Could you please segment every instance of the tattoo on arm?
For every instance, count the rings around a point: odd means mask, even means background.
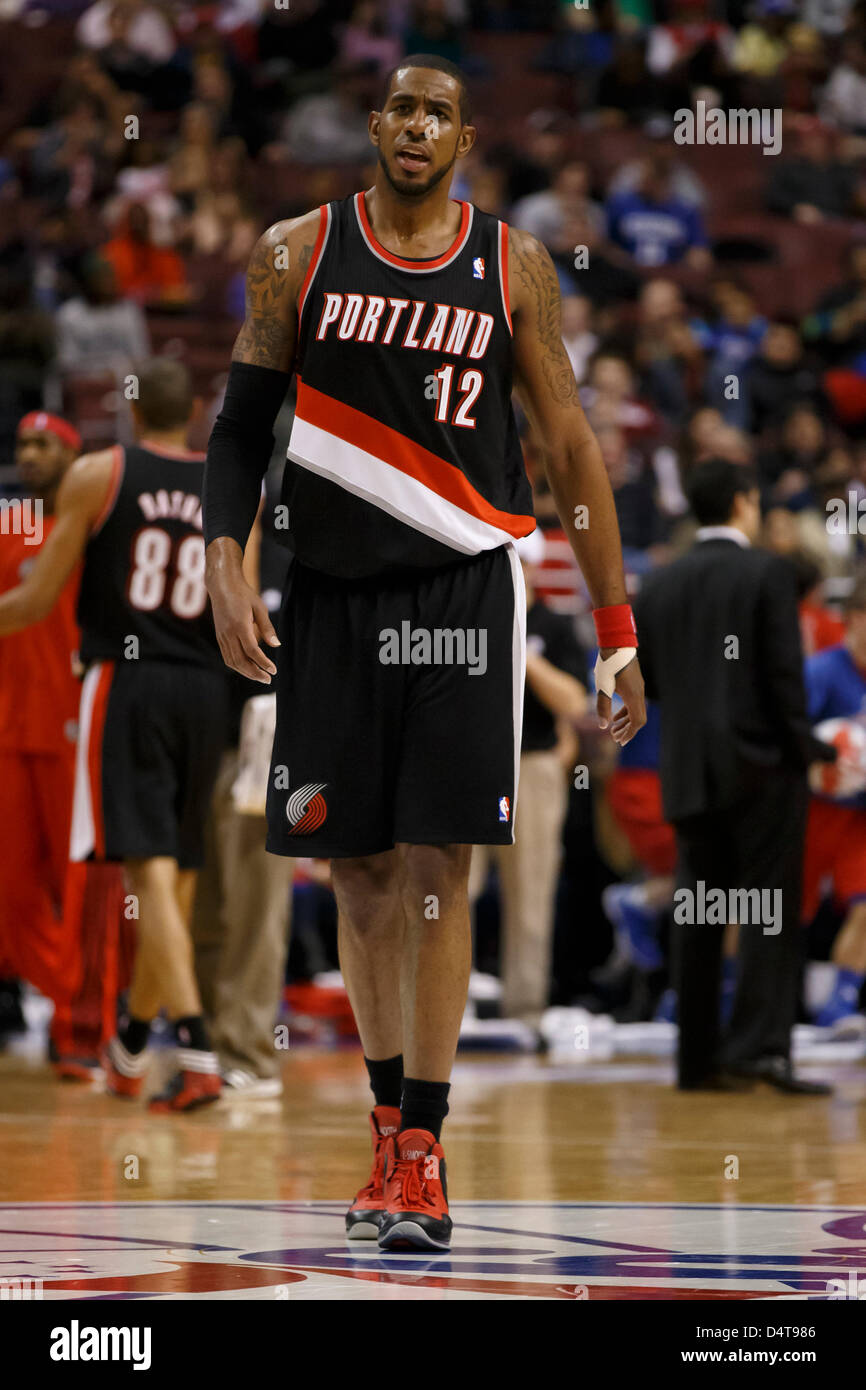
[[[246,277],[246,317],[233,349],[233,360],[283,371],[291,370],[295,339],[295,296],[312,258],[315,238],[309,239],[287,263],[286,243],[273,228],[259,240],[251,256]]]
[[[572,368],[561,338],[561,308],[559,284],[551,258],[545,247],[530,235],[512,228],[510,232],[510,249],[512,261],[525,297],[524,313],[534,314],[539,345],[538,351],[545,378],[555,401],[561,406],[580,405],[579,393]]]

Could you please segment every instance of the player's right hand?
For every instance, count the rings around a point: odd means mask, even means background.
[[[280,644],[263,600],[247,583],[239,566],[235,569],[220,568],[218,572],[208,572],[208,585],[218,643],[226,665],[248,678],[268,686],[277,668],[263,651],[261,643],[277,648]]]
[[[615,689],[622,702],[616,714],[611,717],[612,703],[609,696],[600,691],[597,695],[597,715],[601,729],[609,729],[613,740],[621,746],[626,745],[646,722],[644,683],[635,649],[635,655],[616,676]],[[603,649],[600,655],[610,655],[614,649]]]

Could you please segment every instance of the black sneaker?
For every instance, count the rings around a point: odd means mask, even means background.
[[[28,1030],[21,1003],[21,985],[17,979],[0,979],[0,1038],[4,1035],[22,1034]]]

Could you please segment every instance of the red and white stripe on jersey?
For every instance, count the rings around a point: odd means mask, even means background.
[[[288,452],[293,461],[379,507],[406,524],[460,552],[472,555],[501,545],[534,529],[535,517],[516,515],[497,509],[482,496],[459,468],[374,418],[306,384],[298,377],[297,405]]]
[[[93,853],[99,859],[105,854],[105,834],[103,812],[102,785],[103,766],[102,747],[107,708],[114,671],[114,662],[94,662],[87,672],[82,685],[79,716],[79,734],[77,746],[69,857],[72,862],[84,861]]]
[[[305,303],[314,278],[322,259],[331,227],[332,215],[330,203],[319,207],[320,220],[316,240],[314,244],[311,260],[302,284],[298,300],[298,317],[299,323],[302,316]]]
[[[460,202],[461,222],[456,236],[450,247],[435,259],[421,261],[401,258],[390,251],[379,242],[374,233],[367,213],[365,192],[354,195],[355,212],[361,233],[368,248],[379,260],[414,274],[423,274],[443,269],[456,259],[467,242],[473,225],[474,209],[470,203]]]
[[[512,630],[512,697],[514,744],[514,771],[513,794],[510,818],[512,844],[515,838],[514,831],[518,796],[522,737],[526,663],[526,589],[522,566],[515,546],[509,544],[507,551],[514,588],[514,604]]]
[[[112,452],[112,470],[109,485],[103,505],[91,528],[90,537],[94,536],[101,530],[114,508],[123,479],[125,466],[125,453],[122,445],[114,445]]]
[[[498,264],[500,287],[504,312],[509,331],[513,335],[513,330],[510,306],[508,243],[509,230],[507,224],[500,221],[498,225]]]

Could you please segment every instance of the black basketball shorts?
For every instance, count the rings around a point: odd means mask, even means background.
[[[227,740],[227,680],[221,669],[163,661],[96,661],[89,666],[82,685],[70,854],[71,860],[173,857],[182,869],[199,868],[203,861],[203,832],[220,758]]]
[[[519,559],[509,544],[439,569],[357,580],[336,579],[294,562],[290,569],[278,626],[277,721],[267,803],[268,849],[276,854],[325,857],[366,856],[386,851],[398,844],[500,844],[513,842],[525,669],[525,593]]]

